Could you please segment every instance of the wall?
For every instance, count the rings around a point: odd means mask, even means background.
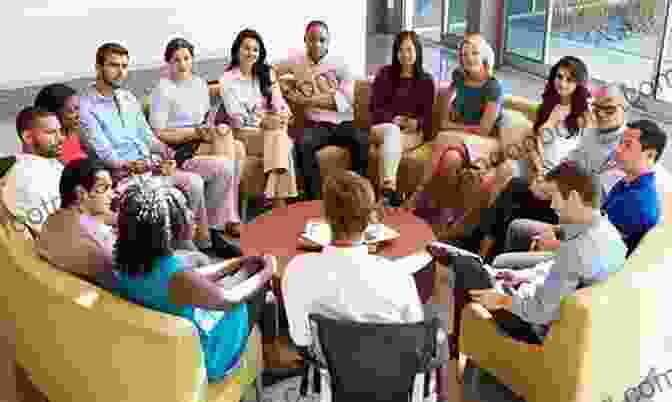
[[[264,0],[222,1],[193,0],[189,1],[164,0],[161,7],[137,7],[141,2],[122,0],[111,2],[92,0],[87,3],[71,2],[72,6],[48,4],[44,1],[29,0],[25,2],[4,2],[0,22],[0,37],[6,38],[3,49],[5,55],[0,82],[0,90],[94,76],[95,50],[105,41],[118,41],[130,49],[132,69],[155,67],[160,64],[164,46],[171,37],[178,35],[193,41],[200,58],[218,58],[226,56],[236,33],[247,26],[257,29],[265,39],[270,57],[282,57],[290,48],[301,48],[304,25],[311,19],[323,19],[329,24],[332,35],[332,52],[343,56],[356,74],[364,74],[365,64],[366,2],[361,0],[341,0],[337,2],[318,2],[307,0],[291,0],[280,2]]]

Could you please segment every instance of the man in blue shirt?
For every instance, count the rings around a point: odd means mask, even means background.
[[[615,159],[625,175],[608,193],[602,205],[603,214],[607,215],[610,221],[621,233],[628,248],[628,254],[636,247],[643,235],[657,223],[662,212],[662,207],[656,184],[656,177],[653,167],[663,153],[667,140],[667,134],[655,123],[648,120],[639,120],[634,122],[628,123],[621,142],[616,149]]]

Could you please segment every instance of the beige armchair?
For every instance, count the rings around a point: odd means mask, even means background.
[[[671,330],[665,322],[672,304],[672,294],[669,290],[671,275],[672,248],[669,242],[672,231],[668,216],[648,233],[626,262],[624,269],[604,282],[581,290],[563,300],[559,320],[554,322],[542,346],[528,345],[499,334],[490,313],[480,305],[472,302],[463,309],[459,349],[478,367],[487,371],[528,402],[591,402],[623,399],[624,392],[640,383],[651,367],[655,367],[660,375],[672,367]],[[666,192],[663,211],[672,211],[672,193]],[[665,388],[665,379],[659,379],[664,392],[672,392]]]
[[[255,327],[252,331],[239,368],[223,381],[208,385],[198,331],[187,319],[150,310],[122,299],[100,288],[52,266],[36,254],[31,236],[6,207],[5,203],[13,196],[3,177],[0,207],[0,263],[2,270],[0,285],[0,322],[4,328],[1,333],[8,336],[15,346],[13,357],[0,348],[0,358],[16,360],[16,384],[21,384],[20,391],[51,402],[114,402],[159,401],[238,402],[244,394],[252,396],[258,391],[254,385],[263,366],[260,331]],[[2,361],[3,369],[8,362]]]

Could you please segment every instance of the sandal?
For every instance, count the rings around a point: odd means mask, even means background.
[[[240,223],[236,222],[228,222],[225,224],[224,231],[225,233],[235,238],[239,238],[240,236]]]

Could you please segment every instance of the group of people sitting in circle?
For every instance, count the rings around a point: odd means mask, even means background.
[[[193,269],[208,265],[213,230],[240,235],[238,188],[248,146],[258,146],[263,154],[266,196],[279,208],[298,195],[297,176],[302,176],[306,199],[323,199],[325,219],[331,224],[334,241],[319,254],[300,255],[290,262],[282,285],[291,338],[299,346],[310,345],[309,313],[342,314],[343,318],[389,322],[411,322],[435,315],[448,327],[448,294],[455,304],[456,317],[444,352],[456,359],[460,310],[471,299],[498,313],[496,319],[508,334],[526,342],[540,343],[559,310],[561,298],[623,268],[626,257],[662,216],[659,160],[667,142],[667,134],[649,119],[626,123],[626,99],[616,84],[590,91],[588,68],[578,57],[565,56],[552,67],[532,129],[513,129],[503,108],[504,98],[501,83],[495,78],[493,50],[480,35],[468,33],[458,51],[459,61],[451,79],[455,97],[436,137],[432,126],[436,89],[433,77],[423,69],[421,44],[413,31],[401,32],[394,41],[392,63],[380,69],[372,85],[369,132],[353,126],[354,80],[345,64],[327,55],[330,35],[326,23],[313,20],[305,30],[305,54],[268,66],[263,38],[255,30],[242,30],[232,45],[231,60],[214,90],[192,71],[195,47],[184,39],[171,40],[165,50],[166,71],[151,94],[149,123],[137,98],[122,86],[128,75],[129,52],[114,42],[101,46],[96,53],[96,82],[80,94],[63,84],[49,85],[40,91],[34,104],[17,115],[17,130],[24,149],[15,162],[17,189],[16,217],[36,231],[37,252],[54,265],[146,306],[190,319],[200,331],[209,380],[218,382],[236,366],[253,322],[259,319],[261,286],[244,298],[231,299],[226,291],[256,274],[268,279],[276,264],[274,256],[243,256],[236,265],[204,276]],[[504,251],[547,251],[552,253],[521,255],[502,270],[436,245],[428,249],[439,263],[437,270],[455,276],[445,284],[446,294],[434,294],[424,307],[410,277],[395,275],[389,260],[369,254],[363,238],[367,224],[381,206],[408,208],[432,225],[439,240],[481,255],[487,262]],[[478,225],[459,225],[464,214],[446,206],[454,195],[446,190],[459,174],[479,175],[485,170],[471,164],[474,152],[464,140],[464,133],[499,138],[502,145],[523,140],[526,152],[516,158],[516,173],[491,206],[481,212]],[[414,193],[404,201],[396,187],[396,177],[403,151],[432,140],[431,170]],[[346,146],[352,155],[352,170],[335,173],[321,182],[317,151],[328,145]],[[383,163],[380,200],[366,176],[370,142],[382,145]],[[294,117],[288,103],[306,111],[303,132],[295,141],[287,132]],[[290,74],[297,78],[295,84],[282,88],[279,77]],[[474,285],[474,273],[484,270],[490,280]],[[210,103],[213,96],[226,112],[223,120]],[[44,207],[49,216],[46,222],[33,219]]]

